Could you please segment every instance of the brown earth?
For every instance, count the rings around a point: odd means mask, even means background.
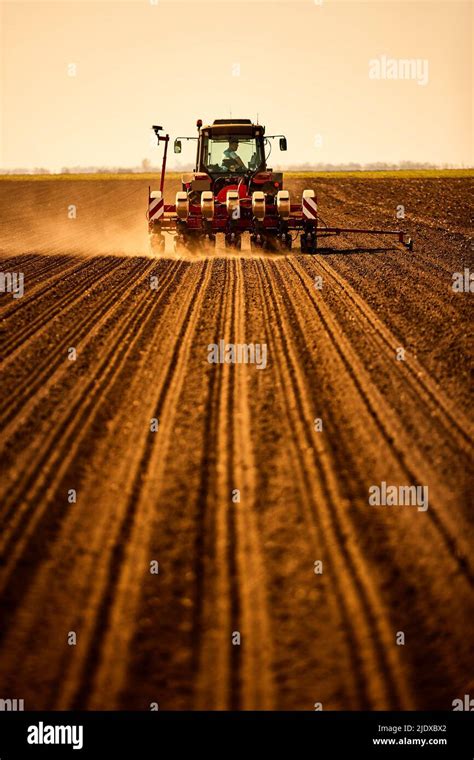
[[[0,698],[24,698],[26,709],[148,709],[153,701],[163,709],[311,709],[320,701],[325,709],[451,709],[452,700],[472,692],[474,595],[471,374],[473,294],[452,292],[452,274],[474,266],[468,205],[474,182],[468,179],[289,181],[295,196],[308,184],[317,188],[321,216],[330,224],[398,226],[397,205],[405,206],[403,226],[415,239],[415,253],[370,236],[335,239],[321,255],[229,256],[220,247],[212,255],[150,257],[146,242],[146,184],[139,181],[0,181],[2,271],[24,272],[25,297],[0,294],[2,326],[2,462],[0,525]],[[208,364],[208,345],[219,341],[267,344],[269,366]],[[368,505],[369,487],[382,483],[429,486],[429,507]],[[67,219],[69,205],[77,205],[77,219]],[[77,646],[68,645],[68,633],[76,632]],[[152,560],[159,562],[159,574],[149,572]],[[405,632],[405,645],[397,645],[397,632]],[[70,347],[76,348],[77,360],[67,360]],[[405,349],[405,361],[396,360],[399,346]],[[158,432],[149,430],[152,418],[158,418]]]

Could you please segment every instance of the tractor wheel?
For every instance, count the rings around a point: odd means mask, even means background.
[[[279,236],[278,241],[279,250],[284,251],[290,251],[292,247],[292,239],[290,233],[284,233]]]
[[[216,244],[216,237],[215,233],[210,235],[207,235],[203,237],[201,242],[202,248],[205,252],[211,252],[215,250]]]
[[[150,246],[150,250],[152,254],[159,254],[164,252],[165,248],[165,238],[163,234],[159,233],[151,233],[149,237]]]
[[[260,234],[251,234],[250,239],[250,246],[252,251],[261,251],[265,246],[265,238]]]
[[[233,248],[237,250],[241,250],[241,235],[237,233],[225,233],[225,248]]]
[[[277,252],[281,250],[281,246],[279,238],[274,234],[266,234],[263,238],[262,248],[269,252]]]
[[[300,240],[301,250],[302,253],[307,253],[312,254],[316,253],[317,247],[317,241],[315,233],[302,233]]]
[[[189,253],[198,253],[203,243],[203,239],[201,235],[189,233],[182,235],[176,235],[174,242],[174,248],[175,252],[181,252],[186,251]]]
[[[175,253],[181,254],[187,252],[193,252],[198,249],[198,239],[194,236],[189,235],[185,234],[177,234],[174,239],[174,249]]]

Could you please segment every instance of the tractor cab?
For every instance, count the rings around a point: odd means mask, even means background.
[[[198,142],[196,166],[198,171],[206,172],[213,178],[229,175],[235,175],[243,177],[265,169],[264,135],[265,127],[258,125],[253,125],[249,119],[243,119],[230,122],[223,120],[215,120],[212,126],[201,127]]]
[[[191,202],[199,202],[200,193],[211,189],[219,202],[225,202],[228,190],[237,189],[241,197],[249,196],[253,190],[262,190],[270,198],[274,197],[282,187],[283,176],[281,172],[274,172],[267,168],[266,162],[271,149],[270,140],[276,136],[266,137],[264,125],[255,124],[249,119],[217,119],[210,125],[203,126],[201,120],[197,120],[198,138],[176,138],[174,145],[175,152],[180,153],[182,148],[182,140],[197,139],[196,165],[194,171],[182,176],[182,188],[189,193]],[[280,150],[286,150],[286,138],[280,134]]]

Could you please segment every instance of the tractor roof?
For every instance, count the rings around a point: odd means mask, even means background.
[[[232,124],[252,124],[251,120],[249,119],[235,119],[231,117],[228,118],[230,119],[218,119],[214,120],[213,125]]]
[[[212,125],[203,126],[202,130],[206,132],[211,136],[226,135],[232,135],[232,134],[253,136],[257,134],[264,134],[266,128],[261,125],[254,125],[250,119],[237,119],[230,117],[227,119],[215,119]]]

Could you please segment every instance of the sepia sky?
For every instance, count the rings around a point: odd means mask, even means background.
[[[259,118],[269,133],[286,133],[289,152],[282,154],[274,146],[273,163],[336,163],[410,160],[473,166],[473,3],[454,0],[443,2],[400,0],[321,0],[263,1],[136,0],[125,2],[114,0],[0,1],[0,168],[44,167],[54,171],[66,166],[136,166],[145,158],[159,162],[150,127],[153,122],[164,125],[171,135],[195,135],[196,117],[207,121],[228,116]],[[193,161],[195,143],[186,143],[180,161]],[[371,78],[377,74],[376,58],[381,77],[389,64],[392,78]],[[399,60],[413,61],[408,70],[398,64]],[[411,78],[402,78],[409,69]]]

